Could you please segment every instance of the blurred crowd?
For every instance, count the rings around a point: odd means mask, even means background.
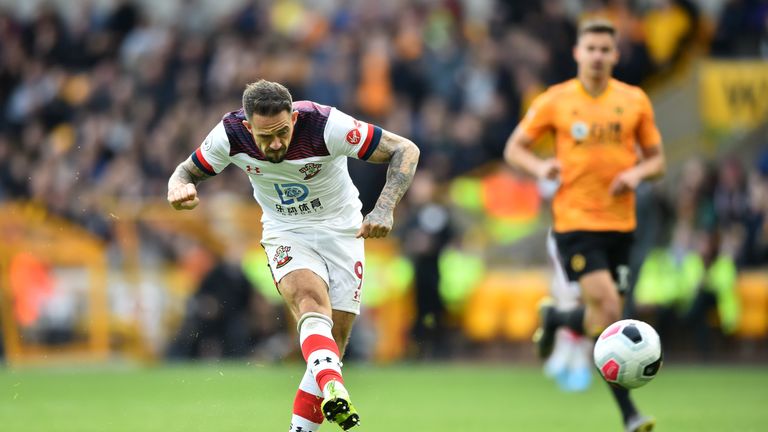
[[[238,10],[214,20],[206,15],[201,1],[187,0],[179,3],[174,23],[160,22],[137,2],[123,1],[108,7],[98,7],[88,2],[75,2],[66,14],[51,6],[41,6],[30,17],[20,17],[10,10],[0,12],[0,200],[32,198],[55,212],[78,221],[100,236],[109,237],[110,223],[104,216],[118,202],[164,197],[167,178],[179,161],[191,152],[223,114],[238,107],[244,84],[262,77],[287,84],[296,99],[309,99],[338,108],[411,138],[422,147],[423,163],[442,181],[497,159],[524,106],[547,85],[573,77],[575,70],[570,53],[578,20],[591,16],[608,16],[620,24],[622,57],[616,76],[634,84],[670,66],[697,35],[700,11],[691,1],[587,1],[549,0],[538,2],[436,0],[432,1],[306,1],[290,0],[245,2]],[[373,199],[382,181],[376,170],[352,169],[356,178],[370,176],[374,181],[358,181],[366,205]],[[732,37],[735,11],[718,28],[719,46],[743,45]],[[233,181],[225,187],[248,189],[247,182]],[[748,2],[732,2],[742,16],[751,12],[742,10]]]
[[[249,1],[222,17],[207,14],[202,0],[180,0],[171,23],[161,21],[140,3],[126,0],[99,6],[89,2],[73,2],[66,11],[44,4],[28,17],[0,8],[0,201],[31,200],[110,241],[114,236],[114,211],[122,205],[164,199],[168,177],[178,163],[189,155],[224,113],[238,108],[244,84],[262,78],[285,83],[296,100],[307,99],[335,107],[412,139],[422,150],[421,170],[437,185],[501,159],[504,143],[532,98],[551,84],[571,78],[576,73],[571,54],[578,22],[587,17],[608,17],[618,24],[621,58],[615,77],[635,85],[668,72],[692,49],[703,46],[719,56],[768,56],[768,7],[763,0],[659,0],[544,0],[540,2],[493,0],[348,1],[344,0],[304,1],[299,0]],[[677,225],[673,244],[691,248],[693,233],[723,231],[721,242],[742,265],[765,264],[766,164],[747,170],[734,159],[711,166],[693,160],[686,168],[675,210]],[[383,168],[352,164],[351,171],[366,209],[372,206],[384,180]],[[251,185],[234,170],[228,170],[205,186],[205,195],[224,189],[248,200]],[[436,267],[436,249],[406,244],[409,254]],[[446,245],[447,227],[440,226],[438,245]],[[435,211],[416,198],[413,215],[423,207]],[[418,229],[418,216],[408,222],[408,229]]]
[[[738,272],[768,268],[768,146],[763,146],[748,163],[733,155],[716,161],[691,157],[666,183],[666,189],[646,187],[641,189],[638,202],[639,223],[634,266],[637,277],[632,304],[633,314],[639,314],[654,324],[663,336],[673,337],[677,336],[676,340],[693,342],[693,347],[703,356],[711,356],[721,336],[732,335],[751,313],[741,309],[750,302],[742,300],[741,296],[751,296],[750,291],[763,290],[765,282],[743,283],[739,293]]]

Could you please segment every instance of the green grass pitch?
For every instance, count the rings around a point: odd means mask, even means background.
[[[226,364],[116,368],[0,369],[0,430],[10,432],[168,432],[287,431],[293,395],[303,370],[300,365],[276,366]],[[602,382],[595,381],[590,391],[578,394],[563,394],[534,367],[514,365],[426,365],[382,367],[351,365],[345,368],[345,378],[362,419],[361,432],[406,431],[425,432],[546,431],[593,432],[622,431],[617,412]],[[768,430],[768,367],[709,367],[674,365],[664,367],[654,382],[635,392],[635,398],[642,410],[657,417],[659,431],[755,432]],[[334,425],[324,424],[321,432],[341,430]]]

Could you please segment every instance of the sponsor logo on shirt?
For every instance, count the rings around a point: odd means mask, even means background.
[[[309,194],[309,188],[303,184],[297,183],[286,183],[284,184],[274,184],[275,189],[282,204],[285,205],[289,205],[304,201]]]
[[[361,134],[359,130],[357,129],[352,129],[347,133],[346,137],[346,141],[351,145],[356,145],[360,143],[361,139]]]
[[[275,210],[282,216],[287,216],[310,215],[322,211],[324,208],[319,198],[315,198],[308,203],[304,202],[298,205],[289,206],[280,204],[275,204]]]
[[[261,171],[260,167],[250,166],[252,165],[247,165],[246,167],[246,171],[248,174],[257,175],[263,175],[262,171]]]
[[[588,136],[589,132],[589,126],[585,123],[581,121],[575,121],[571,126],[571,135],[575,141],[583,141]]]

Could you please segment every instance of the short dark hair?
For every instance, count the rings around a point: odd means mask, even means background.
[[[613,23],[605,19],[592,19],[584,22],[579,26],[578,37],[582,36],[589,33],[608,34],[613,37],[615,37],[617,32],[615,27]]]
[[[292,112],[292,96],[286,87],[278,83],[260,79],[258,81],[248,84],[243,92],[242,101],[246,116],[249,120],[255,114],[266,116],[273,116],[283,111]]]

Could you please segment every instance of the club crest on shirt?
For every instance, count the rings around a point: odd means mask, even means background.
[[[359,130],[357,129],[352,129],[347,133],[346,137],[346,141],[351,145],[356,145],[360,143],[361,139],[361,134]]]
[[[304,167],[299,170],[301,173],[305,175],[304,180],[308,180],[312,178],[318,174],[321,170],[322,164],[311,163],[307,163]]]
[[[275,267],[280,268],[282,267],[292,260],[294,258],[287,254],[291,250],[291,246],[286,246],[280,245],[276,250],[275,256],[272,258],[275,263]]]
[[[581,121],[577,121],[572,124],[571,129],[571,134],[574,140],[579,141],[583,141],[587,137],[589,132],[589,128],[587,124]]]

